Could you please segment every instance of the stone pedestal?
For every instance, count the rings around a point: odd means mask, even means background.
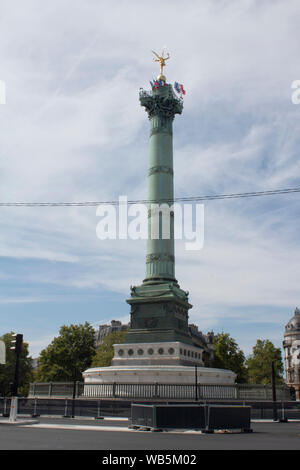
[[[164,342],[176,341],[193,344],[188,329],[188,311],[192,306],[188,301],[188,293],[179,288],[178,283],[156,283],[144,283],[143,285],[131,288],[131,296],[127,301],[131,306],[131,313],[130,329],[125,339],[125,343]]]
[[[165,342],[148,343],[116,344],[114,346],[114,358],[112,362],[112,366],[153,366],[162,365],[166,366],[170,365],[187,366],[204,366],[203,353],[203,349],[193,346],[194,345],[178,342]]]
[[[122,384],[174,384],[191,385],[195,384],[195,367],[183,366],[173,366],[161,365],[153,366],[116,366],[93,368],[86,370],[83,375],[85,384],[111,384],[115,383]],[[197,384],[234,385],[236,375],[233,372],[228,370],[202,367],[197,367]]]

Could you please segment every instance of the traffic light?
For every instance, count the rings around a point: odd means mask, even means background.
[[[22,346],[23,340],[23,335],[21,334],[12,334],[12,335],[14,339],[11,340],[11,345],[10,349],[15,351],[16,354],[20,354]]]
[[[19,365],[22,346],[23,340],[23,335],[21,334],[12,334],[13,338],[11,342],[12,345],[11,345],[10,349],[15,351],[16,358],[14,380],[11,392],[12,396],[15,397],[18,395],[19,372]]]

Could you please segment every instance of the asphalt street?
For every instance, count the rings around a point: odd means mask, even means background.
[[[116,450],[132,451],[137,450],[198,450],[300,450],[300,422],[279,423],[275,422],[251,422],[252,433],[230,432],[216,432],[212,434],[205,434],[195,431],[180,431],[154,432],[128,429],[128,420],[103,420],[52,418],[40,418],[34,423],[6,424],[0,421],[0,450],[95,450],[99,451]]]

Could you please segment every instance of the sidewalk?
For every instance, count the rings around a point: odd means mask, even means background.
[[[39,422],[38,420],[34,419],[27,418],[21,417],[16,419],[18,420],[14,421],[10,421],[9,418],[4,417],[0,417],[0,424],[11,425],[18,425],[31,424],[35,424]]]

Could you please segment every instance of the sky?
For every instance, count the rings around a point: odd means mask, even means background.
[[[138,99],[139,88],[150,89],[149,81],[159,74],[151,50],[160,52],[163,47],[171,54],[164,73],[169,83],[183,83],[186,91],[183,113],[174,120],[174,180],[176,197],[237,193],[300,187],[300,106],[292,102],[292,82],[300,79],[299,42],[300,1],[217,0],[213,1],[143,0],[53,0],[42,4],[37,0],[0,0],[0,80],[5,83],[5,104],[0,104],[0,202],[57,202],[117,200],[121,194],[131,200],[146,199],[149,134],[149,120]],[[99,240],[96,235],[97,222],[96,207],[0,207],[0,335],[12,331],[23,334],[33,358],[57,336],[61,326],[88,322],[96,327],[113,319],[128,323],[130,286],[140,284],[145,276],[145,240]],[[282,346],[284,328],[300,301],[299,287],[300,271],[300,195],[294,194],[204,202],[204,245],[200,251],[187,251],[183,240],[176,240],[176,277],[181,287],[189,292],[190,304],[189,321],[198,325],[200,331],[228,332],[247,356],[258,339],[271,340],[277,348]]]

